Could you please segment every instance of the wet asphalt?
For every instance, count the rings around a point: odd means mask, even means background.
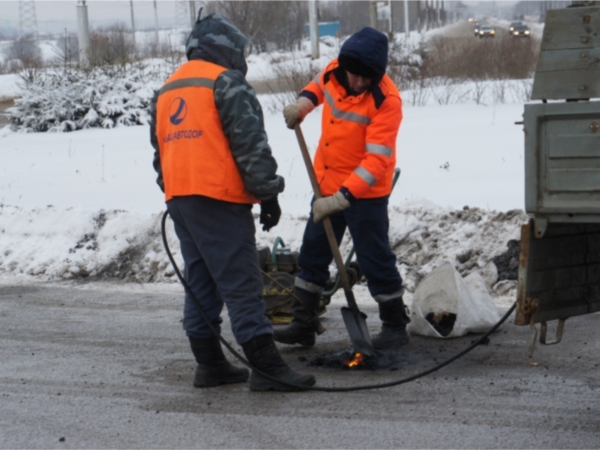
[[[160,289],[146,285],[92,284],[14,284],[5,281],[0,287],[0,448],[533,448],[598,448],[600,432],[600,331],[598,314],[568,319],[561,344],[553,346],[537,346],[532,359],[527,356],[531,329],[513,325],[511,319],[492,335],[488,345],[480,346],[460,359],[434,373],[407,384],[380,389],[341,393],[313,392],[251,392],[246,383],[199,390],[191,386],[195,366],[180,324],[182,295],[177,286]],[[446,340],[413,336],[410,345],[386,355],[394,363],[375,370],[355,370],[311,365],[311,360],[351,349],[338,308],[331,308],[324,317],[325,331],[313,349],[280,346],[284,359],[296,370],[314,373],[320,386],[345,387],[394,382],[429,368],[467,347],[477,336]],[[375,305],[365,310],[372,333],[379,330]],[[231,341],[230,325],[225,315],[224,336]]]

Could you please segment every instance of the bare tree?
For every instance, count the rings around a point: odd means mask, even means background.
[[[56,56],[56,60],[65,68],[66,68],[78,63],[79,53],[78,40],[76,35],[71,35],[67,34],[65,29],[65,34],[58,39],[55,45],[51,47]]]
[[[272,60],[275,79],[266,82],[267,89],[274,95],[269,105],[270,111],[279,111],[286,105],[296,100],[298,95],[301,91],[314,77],[319,70],[317,66],[311,61],[303,60],[297,60],[293,58],[286,63],[282,63]]]
[[[338,21],[340,17],[339,16],[340,3],[337,1],[329,1],[325,2],[318,2],[318,17],[319,21],[326,22]]]
[[[161,45],[160,52],[164,61],[170,69],[171,73],[175,71],[185,60],[185,52],[181,50],[183,48],[181,40],[181,36],[169,34],[168,36],[168,40],[165,44],[163,49]]]
[[[339,17],[341,28],[341,35],[349,35],[365,27],[370,25],[369,20],[369,1],[354,1],[350,0],[348,1],[341,1],[339,7]]]
[[[489,39],[475,39],[466,37],[458,38],[433,38],[428,42],[425,57],[430,69],[430,75],[434,77],[447,77],[457,80],[468,78],[474,80],[499,79],[521,79],[530,77],[534,72],[537,61],[539,43],[531,39],[515,38],[507,35]]]
[[[125,24],[121,23],[109,28],[106,32],[110,49],[113,53],[117,64],[124,66],[136,61],[138,59],[133,36],[129,31],[129,29]]]
[[[124,24],[117,24],[107,28],[99,28],[91,33],[90,40],[90,47],[88,53],[88,60],[91,67],[97,67],[107,65],[117,65],[123,68],[130,64],[139,60],[139,56],[136,50],[132,35]]]
[[[272,34],[268,39],[276,44],[278,49],[288,50],[292,50],[295,46],[299,46],[303,37],[305,25],[308,19],[308,9],[305,1],[288,1],[284,2],[276,2],[278,10],[277,15],[281,19],[276,21],[273,27]]]
[[[268,7],[271,2],[264,2],[248,0],[234,1],[226,1],[220,0],[209,4],[217,11],[222,14],[235,24],[248,39],[248,48],[253,49],[256,37],[260,30],[260,24],[265,19],[270,21],[271,15]],[[268,17],[261,17],[264,11]]]
[[[307,11],[306,2],[300,1],[262,1],[252,0],[230,1],[219,0],[214,2],[209,2],[206,9],[206,13],[217,12],[222,14],[235,24],[248,39],[248,49],[257,53],[264,52],[272,48],[279,49],[290,49],[301,41],[307,17]]]
[[[7,60],[20,60],[24,68],[37,67],[41,67],[43,62],[41,50],[33,35],[25,35],[14,40],[4,51],[5,56]]]

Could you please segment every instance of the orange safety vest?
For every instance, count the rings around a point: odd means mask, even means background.
[[[349,96],[334,76],[330,76],[328,82],[324,82],[325,75],[338,67],[338,62],[335,58],[304,90],[312,92],[317,98],[319,104],[324,103],[322,118],[322,133],[314,161],[315,172],[323,195],[333,195],[344,185],[355,198],[374,198],[390,195],[396,159],[396,138],[402,118],[402,101],[397,88],[388,76],[384,75],[379,86],[386,98],[377,110],[370,90],[358,96]]]
[[[214,100],[214,83],[218,76],[227,69],[205,61],[193,60],[182,65],[167,81],[159,92],[156,117],[157,126],[156,131],[160,152],[160,159],[165,189],[166,202],[177,196],[200,195],[235,203],[258,203],[257,199],[246,190],[224,132]]]

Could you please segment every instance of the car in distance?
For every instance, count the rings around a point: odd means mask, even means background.
[[[510,34],[514,37],[530,37],[530,30],[528,26],[524,24],[520,24],[522,25],[516,25]]]
[[[488,25],[484,25],[479,28],[479,38],[490,37],[494,37],[495,35],[495,28],[492,26]]]
[[[512,36],[515,26],[523,25],[523,22],[519,21],[513,21],[515,22],[511,22],[509,26],[509,32]]]
[[[481,26],[482,25],[477,22],[474,25],[474,33],[475,37],[478,37],[479,35],[479,31]]]

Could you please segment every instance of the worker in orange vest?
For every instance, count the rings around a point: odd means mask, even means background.
[[[194,387],[208,387],[226,383],[244,382],[250,377],[247,369],[234,367],[224,356],[219,338],[222,308],[227,305],[233,333],[253,367],[275,379],[270,379],[253,370],[250,379],[250,390],[290,390],[295,389],[277,381],[304,387],[315,385],[315,377],[294,372],[281,357],[273,340],[273,329],[265,314],[265,304],[262,298],[262,278],[258,262],[252,204],[261,203],[260,222],[266,232],[277,224],[281,214],[277,198],[284,189],[284,179],[276,173],[277,165],[267,140],[262,110],[253,90],[245,79],[247,68],[244,56],[245,36],[232,24],[219,14],[212,14],[196,22],[186,45],[187,62],[174,72],[155,96],[151,108],[151,142],[155,150],[154,167],[158,174],[157,182],[164,192],[168,210],[180,242],[182,256],[185,263],[185,280],[215,333],[204,319],[194,299],[186,292],[183,325],[198,365],[195,373]]]
[[[396,159],[396,140],[402,117],[402,102],[397,88],[386,74],[388,51],[387,36],[372,28],[366,27],[349,37],[342,46],[338,56],[301,91],[297,100],[284,108],[284,117],[288,128],[292,128],[317,106],[322,105],[322,133],[314,160],[314,168],[323,198],[313,201],[310,216],[306,225],[298,261],[300,271],[295,279],[293,311],[294,319],[287,327],[275,331],[274,339],[281,343],[314,346],[319,325],[317,315],[321,293],[329,279],[329,266],[333,259],[322,222],[325,217],[330,218],[339,244],[347,227],[352,237],[359,265],[366,278],[370,293],[378,304],[380,318],[383,322],[381,332],[371,339],[376,349],[393,348],[410,342],[406,327],[410,320],[403,299],[402,281],[389,242],[388,198],[391,192]]]

